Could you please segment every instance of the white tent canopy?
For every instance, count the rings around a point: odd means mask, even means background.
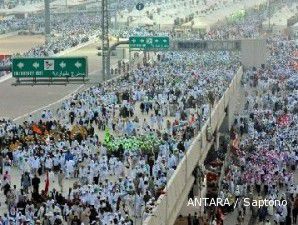
[[[297,23],[293,25],[293,27],[298,28],[298,21]]]
[[[132,26],[153,26],[154,24],[154,22],[152,20],[147,17],[137,17],[129,24]]]
[[[205,20],[207,19],[201,18],[196,18],[195,17],[194,22],[193,28],[196,29],[207,29],[208,31],[210,24],[209,26],[208,21]]]

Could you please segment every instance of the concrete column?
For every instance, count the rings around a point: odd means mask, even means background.
[[[205,175],[204,178],[198,194],[198,197],[201,198],[202,198],[206,197],[207,189],[206,190],[207,184],[207,179]],[[199,206],[198,215],[201,216],[204,214],[204,204],[202,204],[200,208]]]
[[[227,133],[229,132],[230,124],[230,118],[231,120],[230,116],[231,112],[230,114],[230,109],[229,104],[226,109],[226,114],[224,119],[223,122],[219,128],[219,132],[222,133]]]
[[[215,133],[216,135],[214,146],[215,147],[215,151],[218,151],[219,150],[220,142],[219,144],[220,133],[218,129],[217,128],[215,132],[217,133]]]

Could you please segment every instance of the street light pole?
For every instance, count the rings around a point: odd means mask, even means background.
[[[44,29],[45,37],[45,42],[46,46],[48,43],[49,45],[51,32],[50,27],[50,0],[44,0],[44,5],[45,21],[45,31]]]
[[[270,31],[271,23],[271,5],[270,0],[268,0],[268,24],[269,22],[268,27]]]
[[[119,6],[120,2],[121,1],[117,0],[115,12],[115,16],[114,20],[115,18],[114,22],[115,24],[114,25],[114,29],[117,29],[118,28],[117,24],[118,26],[117,21],[117,14],[119,10]]]
[[[108,0],[102,0],[102,19],[101,28],[102,36],[101,34],[102,48],[102,69],[103,81],[104,81],[110,77],[110,54],[109,47],[110,49],[109,42],[109,17]]]

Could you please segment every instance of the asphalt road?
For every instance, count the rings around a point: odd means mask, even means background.
[[[35,46],[42,45],[40,44],[44,43],[44,36],[40,35],[35,35],[31,36],[27,35],[18,35],[14,36],[7,37],[3,38],[0,38],[0,54],[7,54],[9,55],[19,53],[23,53],[27,51],[29,49]]]
[[[23,116],[30,113],[47,106],[50,104],[55,105],[60,100],[69,95],[75,91],[85,88],[91,84],[82,85],[78,84],[60,85],[53,85],[49,86],[45,85],[39,86],[13,86],[14,79],[12,78],[0,83],[0,118],[4,117],[5,118],[19,119]],[[101,57],[97,55],[98,50],[95,48],[99,45],[94,44],[90,44],[90,45],[74,51],[64,56],[88,56],[88,62],[89,74],[90,82],[93,83],[99,82],[102,80],[101,73]],[[111,57],[111,64],[116,64],[119,58],[115,57]]]

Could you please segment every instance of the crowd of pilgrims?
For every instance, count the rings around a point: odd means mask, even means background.
[[[44,4],[43,3],[43,1],[37,0],[17,0],[13,1],[1,0],[0,3],[0,10],[1,8],[6,9],[11,9],[15,7],[20,6],[36,7],[40,6],[40,3]],[[120,10],[121,9],[128,9],[130,10],[135,7],[135,2],[132,0],[116,0],[111,2],[114,4],[117,3]],[[68,2],[54,1],[56,0],[51,0],[49,1],[55,4],[62,5],[68,4],[66,3]],[[148,3],[151,3],[151,1],[148,1]],[[122,4],[119,4],[120,2]]]
[[[51,17],[51,28],[54,33],[71,33],[70,29],[84,31],[90,30],[94,32],[94,30],[98,30],[100,23],[101,18],[100,14],[84,13],[80,13],[78,14],[57,14]],[[30,14],[24,18],[18,18],[11,16],[0,20],[0,34],[4,32],[8,32],[20,30],[29,30],[34,28],[35,31],[43,31],[44,27],[44,14],[40,13]],[[118,10],[118,14],[130,12],[135,9],[135,3],[131,0],[116,0],[110,2],[110,8]],[[209,0],[204,2],[197,2],[202,5],[206,5],[210,11],[214,10],[218,10],[222,5],[226,5],[232,2],[231,0]],[[173,7],[173,2],[161,1],[157,3],[153,1],[146,1],[146,7],[150,8],[153,4],[154,6],[158,5],[162,10],[169,8],[169,5]],[[112,10],[110,12],[111,17],[114,17],[116,11]],[[20,5],[27,0],[23,0],[18,2]],[[97,23],[97,27],[92,27]],[[58,22],[59,26],[56,26]],[[194,2],[191,4],[195,4]],[[1,9],[1,3],[0,6]]]
[[[296,224],[298,212],[298,195],[297,176],[295,177],[298,160],[298,150],[297,139],[298,127],[297,123],[298,103],[297,91],[298,71],[293,68],[293,53],[297,48],[295,41],[290,41],[278,35],[268,39],[268,46],[270,53],[268,60],[267,65],[260,68],[256,68],[246,71],[244,85],[246,97],[246,101],[243,112],[236,119],[231,131],[231,136],[235,143],[231,148],[231,152],[227,160],[228,164],[226,168],[221,190],[219,196],[222,198],[228,198],[234,203],[238,197],[238,214],[237,224],[242,224],[244,215],[248,210],[244,205],[243,198],[249,197],[252,200],[266,199],[271,200],[287,201],[287,206],[275,206],[251,207],[255,225],[260,222],[268,225],[272,224],[287,225]],[[233,210],[230,206],[224,210],[229,211]]]
[[[33,57],[38,56],[40,57],[53,55],[87,41],[94,36],[99,35],[98,28],[100,25],[101,18],[99,14],[93,14],[79,13],[79,15],[75,14],[66,15],[60,14],[51,17],[51,23],[52,38],[48,45],[43,44],[32,48],[22,55]],[[187,32],[182,36],[192,38],[205,40],[214,39],[236,39],[241,37],[250,38],[258,36],[261,23],[266,16],[265,9],[248,12],[245,20],[234,21],[230,25],[224,26],[216,26],[206,33],[202,33],[194,35]],[[43,32],[44,28],[44,14],[33,14],[21,19],[19,18],[9,17],[0,21],[0,33],[21,30],[28,30],[37,33]],[[111,28],[111,35],[118,37],[125,38],[132,35],[147,36],[165,35],[174,38],[179,36],[178,34],[172,31],[157,31],[157,32],[142,28],[127,27],[125,28]],[[124,10],[130,8],[128,7],[130,0],[128,0],[126,5],[123,2],[118,10]],[[0,61],[0,64],[10,65],[10,60]],[[207,4],[211,6],[218,3],[208,1]],[[272,9],[272,13],[276,8],[273,4]],[[0,71],[0,76],[7,73],[1,72]]]
[[[237,56],[227,52],[211,52],[200,55],[190,52],[171,52],[159,55],[155,61],[133,71],[127,76],[104,85],[93,87],[64,101],[56,111],[44,110],[38,119],[31,116],[22,124],[17,124],[9,120],[2,120],[0,128],[0,145],[2,152],[0,159],[2,178],[2,189],[6,199],[7,213],[0,220],[3,224],[74,224],[135,224],[136,219],[143,219],[150,214],[157,198],[164,193],[163,189],[167,181],[173,173],[195,135],[208,116],[209,111],[208,94],[212,91],[216,100],[220,98],[239,66]],[[297,135],[297,92],[296,87],[298,74],[288,66],[291,51],[296,45],[280,38],[268,39],[271,52],[268,66],[246,72],[249,78],[246,82],[248,102],[245,106],[247,117],[239,119],[233,127],[234,133],[238,133],[241,140],[239,147],[234,149],[230,167],[226,174],[221,195],[241,197],[255,191],[274,198],[286,198],[294,201],[292,208],[261,209],[257,212],[260,220],[265,221],[268,215],[273,215],[277,223],[283,224],[288,217],[295,219],[298,210],[293,174],[296,165]],[[119,146],[119,154],[111,154],[104,143],[103,138],[105,129],[109,129],[113,137],[154,134],[162,141],[157,151],[150,154],[139,151],[130,151]],[[14,166],[21,172],[21,190],[12,183]],[[65,190],[65,179],[73,179],[77,180],[69,190]],[[76,126],[83,127],[84,131],[74,134],[70,131]],[[223,36],[223,31],[214,31],[215,36]],[[258,22],[253,21],[254,28],[255,35]],[[263,153],[261,157],[256,151]],[[279,186],[286,187],[280,190]]]
[[[88,224],[94,221],[104,224],[132,224],[132,220],[144,218],[149,214],[157,199],[163,192],[166,182],[170,178],[191,142],[192,139],[208,116],[209,107],[207,95],[211,90],[214,94],[215,101],[221,97],[239,67],[238,53],[220,52],[208,52],[199,54],[191,52],[170,52],[158,55],[155,61],[131,72],[128,76],[100,86],[95,86],[64,101],[56,111],[45,110],[37,120],[31,115],[24,123],[19,125],[7,120],[3,121],[0,130],[0,136],[3,159],[3,188],[9,213],[6,218],[34,220],[40,220],[44,223],[57,224],[65,220],[70,224],[78,224],[78,221]],[[105,129],[110,129],[112,136],[118,137],[133,136],[154,134],[162,141],[157,150],[151,154],[140,151],[131,151],[120,146],[116,154],[110,153],[102,138]],[[22,175],[20,192],[13,188],[11,182],[12,166],[18,167]],[[64,182],[68,178],[78,180],[70,190],[63,190]],[[84,127],[86,132],[71,133],[72,127]],[[52,191],[54,180],[58,180],[59,190]],[[46,184],[40,176],[45,173]]]
[[[51,23],[52,37],[50,41],[47,45],[43,44],[30,49],[21,55],[32,57],[37,57],[51,56],[58,53],[86,42],[91,38],[99,34],[98,29],[101,19],[99,14],[93,14],[79,13],[79,15],[75,14],[65,15],[61,14],[53,16],[51,19]],[[221,25],[215,26],[206,33],[193,34],[186,32],[183,35],[184,38],[199,39],[203,40],[226,39],[252,38],[260,36],[260,31],[262,24],[267,15],[266,8],[261,6],[258,10],[252,10],[246,13],[246,18],[242,20],[238,20],[223,26]],[[0,33],[18,30],[30,30],[36,33],[43,32],[44,26],[44,18],[43,14],[34,14],[22,19],[11,17],[0,21]],[[141,28],[128,27],[126,28],[111,28],[111,35],[118,37],[125,38],[129,36],[169,36],[172,38],[179,38],[180,35],[172,31],[153,31],[149,29]],[[0,66],[2,65],[6,66],[11,64],[11,60],[8,58],[4,60],[0,60]],[[130,8],[128,7],[130,0],[127,1],[118,10],[124,10]],[[271,11],[273,12],[278,9],[278,5],[272,4]],[[205,3],[211,6],[218,3],[209,1]],[[9,73],[5,71],[0,71],[0,77]],[[223,4],[227,4],[224,0]]]

